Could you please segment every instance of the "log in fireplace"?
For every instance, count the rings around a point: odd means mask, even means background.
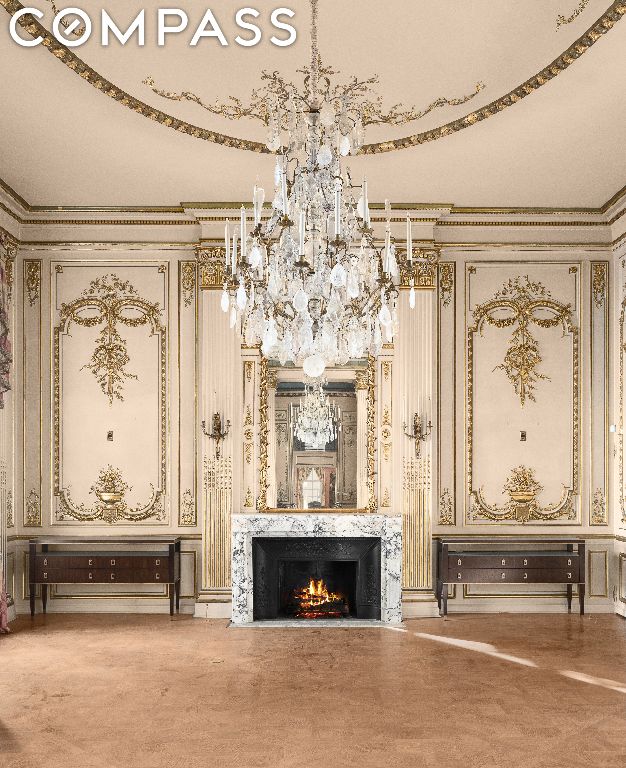
[[[344,538],[322,537],[252,537],[253,576],[253,620],[284,619],[342,619],[349,618],[381,620],[381,539],[376,537]]]

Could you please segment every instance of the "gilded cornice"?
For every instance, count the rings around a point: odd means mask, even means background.
[[[397,139],[364,145],[359,152],[363,154],[377,154],[415,146],[442,138],[471,126],[501,112],[521,100],[552,80],[584,54],[626,14],[626,0],[616,0],[580,37],[552,62],[514,89],[483,107],[455,120],[430,130]],[[20,17],[19,24],[29,35],[43,37],[42,46],[90,85],[134,112],[174,130],[200,139],[221,145],[261,153],[270,153],[265,144],[228,135],[197,126],[153,107],[129,94],[101,75],[83,61],[71,50],[61,43],[40,23],[30,15]],[[10,15],[25,7],[16,0],[0,0],[1,4]]]

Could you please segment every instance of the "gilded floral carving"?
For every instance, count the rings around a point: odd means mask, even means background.
[[[40,295],[41,265],[41,260],[27,260],[24,262],[25,268],[25,292],[28,298],[29,304],[32,308],[39,299]]]
[[[486,503],[482,495],[482,490],[472,493],[471,513],[473,518],[483,518],[493,521],[502,521],[509,520],[520,523],[526,523],[532,520],[541,521],[564,519],[576,520],[576,511],[572,501],[571,494],[564,488],[562,498],[556,504],[542,507],[536,497],[543,491],[543,487],[536,479],[534,469],[523,465],[519,465],[510,471],[509,475],[503,487],[503,492],[510,497],[504,505],[490,505]]]
[[[126,499],[126,494],[133,489],[126,481],[121,470],[110,464],[98,472],[98,477],[91,487],[90,493],[97,497],[97,501],[92,508],[83,503],[78,503],[72,500],[69,489],[64,490],[61,494],[57,516],[59,520],[72,519],[82,522],[94,522],[100,520],[108,524],[126,521],[138,522],[153,518],[159,521],[165,520],[165,512],[162,493],[155,490],[151,483],[152,494],[149,503],[144,506],[140,505],[131,508]]]
[[[195,526],[197,522],[196,506],[194,492],[190,489],[186,489],[181,496],[180,509],[180,526]]]
[[[61,304],[61,321],[67,330],[72,322],[84,327],[93,327],[103,324],[90,360],[82,367],[91,371],[112,406],[114,399],[124,401],[123,390],[125,381],[138,378],[125,368],[130,362],[126,341],[120,334],[118,326],[137,327],[150,324],[153,333],[163,330],[159,326],[161,310],[158,303],[153,303],[141,298],[129,281],[123,281],[113,273],[93,280],[87,289],[83,291],[80,298],[69,304]],[[97,314],[84,314],[91,311]]]
[[[592,263],[592,292],[594,304],[597,309],[602,308],[606,295],[607,271],[608,265],[605,263]]]
[[[500,329],[505,328],[513,329],[503,362],[494,369],[503,371],[511,383],[522,407],[527,399],[535,402],[535,390],[538,380],[550,380],[539,369],[542,359],[537,339],[533,335],[531,329],[533,325],[544,329],[571,324],[571,307],[555,301],[548,290],[540,282],[533,282],[526,276],[510,279],[495,295],[493,299],[477,306],[473,311],[474,328],[470,329],[470,333],[478,330],[482,336],[484,323]]]
[[[39,495],[33,488],[29,493],[26,499],[25,510],[25,518],[24,525],[28,527],[39,527],[42,525],[41,504]]]
[[[441,303],[443,307],[448,307],[451,302],[454,290],[454,263],[451,262],[439,263],[439,287]]]
[[[600,489],[596,489],[593,495],[591,509],[591,525],[606,525],[608,522],[606,503],[604,492]]]
[[[439,503],[439,525],[444,526],[453,526],[455,523],[455,518],[453,502],[450,492],[448,488],[444,488],[440,496]]]
[[[180,263],[180,289],[184,304],[185,307],[190,307],[192,304],[195,292],[196,284],[196,263],[192,261],[185,261]]]

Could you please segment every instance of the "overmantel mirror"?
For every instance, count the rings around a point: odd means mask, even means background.
[[[309,379],[299,367],[283,366],[274,361],[262,360],[260,387],[260,483],[259,510],[267,512],[297,511],[326,512],[372,512],[376,510],[374,469],[375,445],[375,360],[371,359],[352,361],[344,366],[325,369],[322,379]]]

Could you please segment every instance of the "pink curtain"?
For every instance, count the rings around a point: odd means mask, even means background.
[[[11,389],[10,382],[10,369],[12,361],[9,331],[8,287],[6,273],[4,268],[0,263],[0,408],[4,407],[4,394]]]
[[[4,585],[4,576],[0,567],[0,633],[7,633],[10,631],[8,625],[8,600]]]

